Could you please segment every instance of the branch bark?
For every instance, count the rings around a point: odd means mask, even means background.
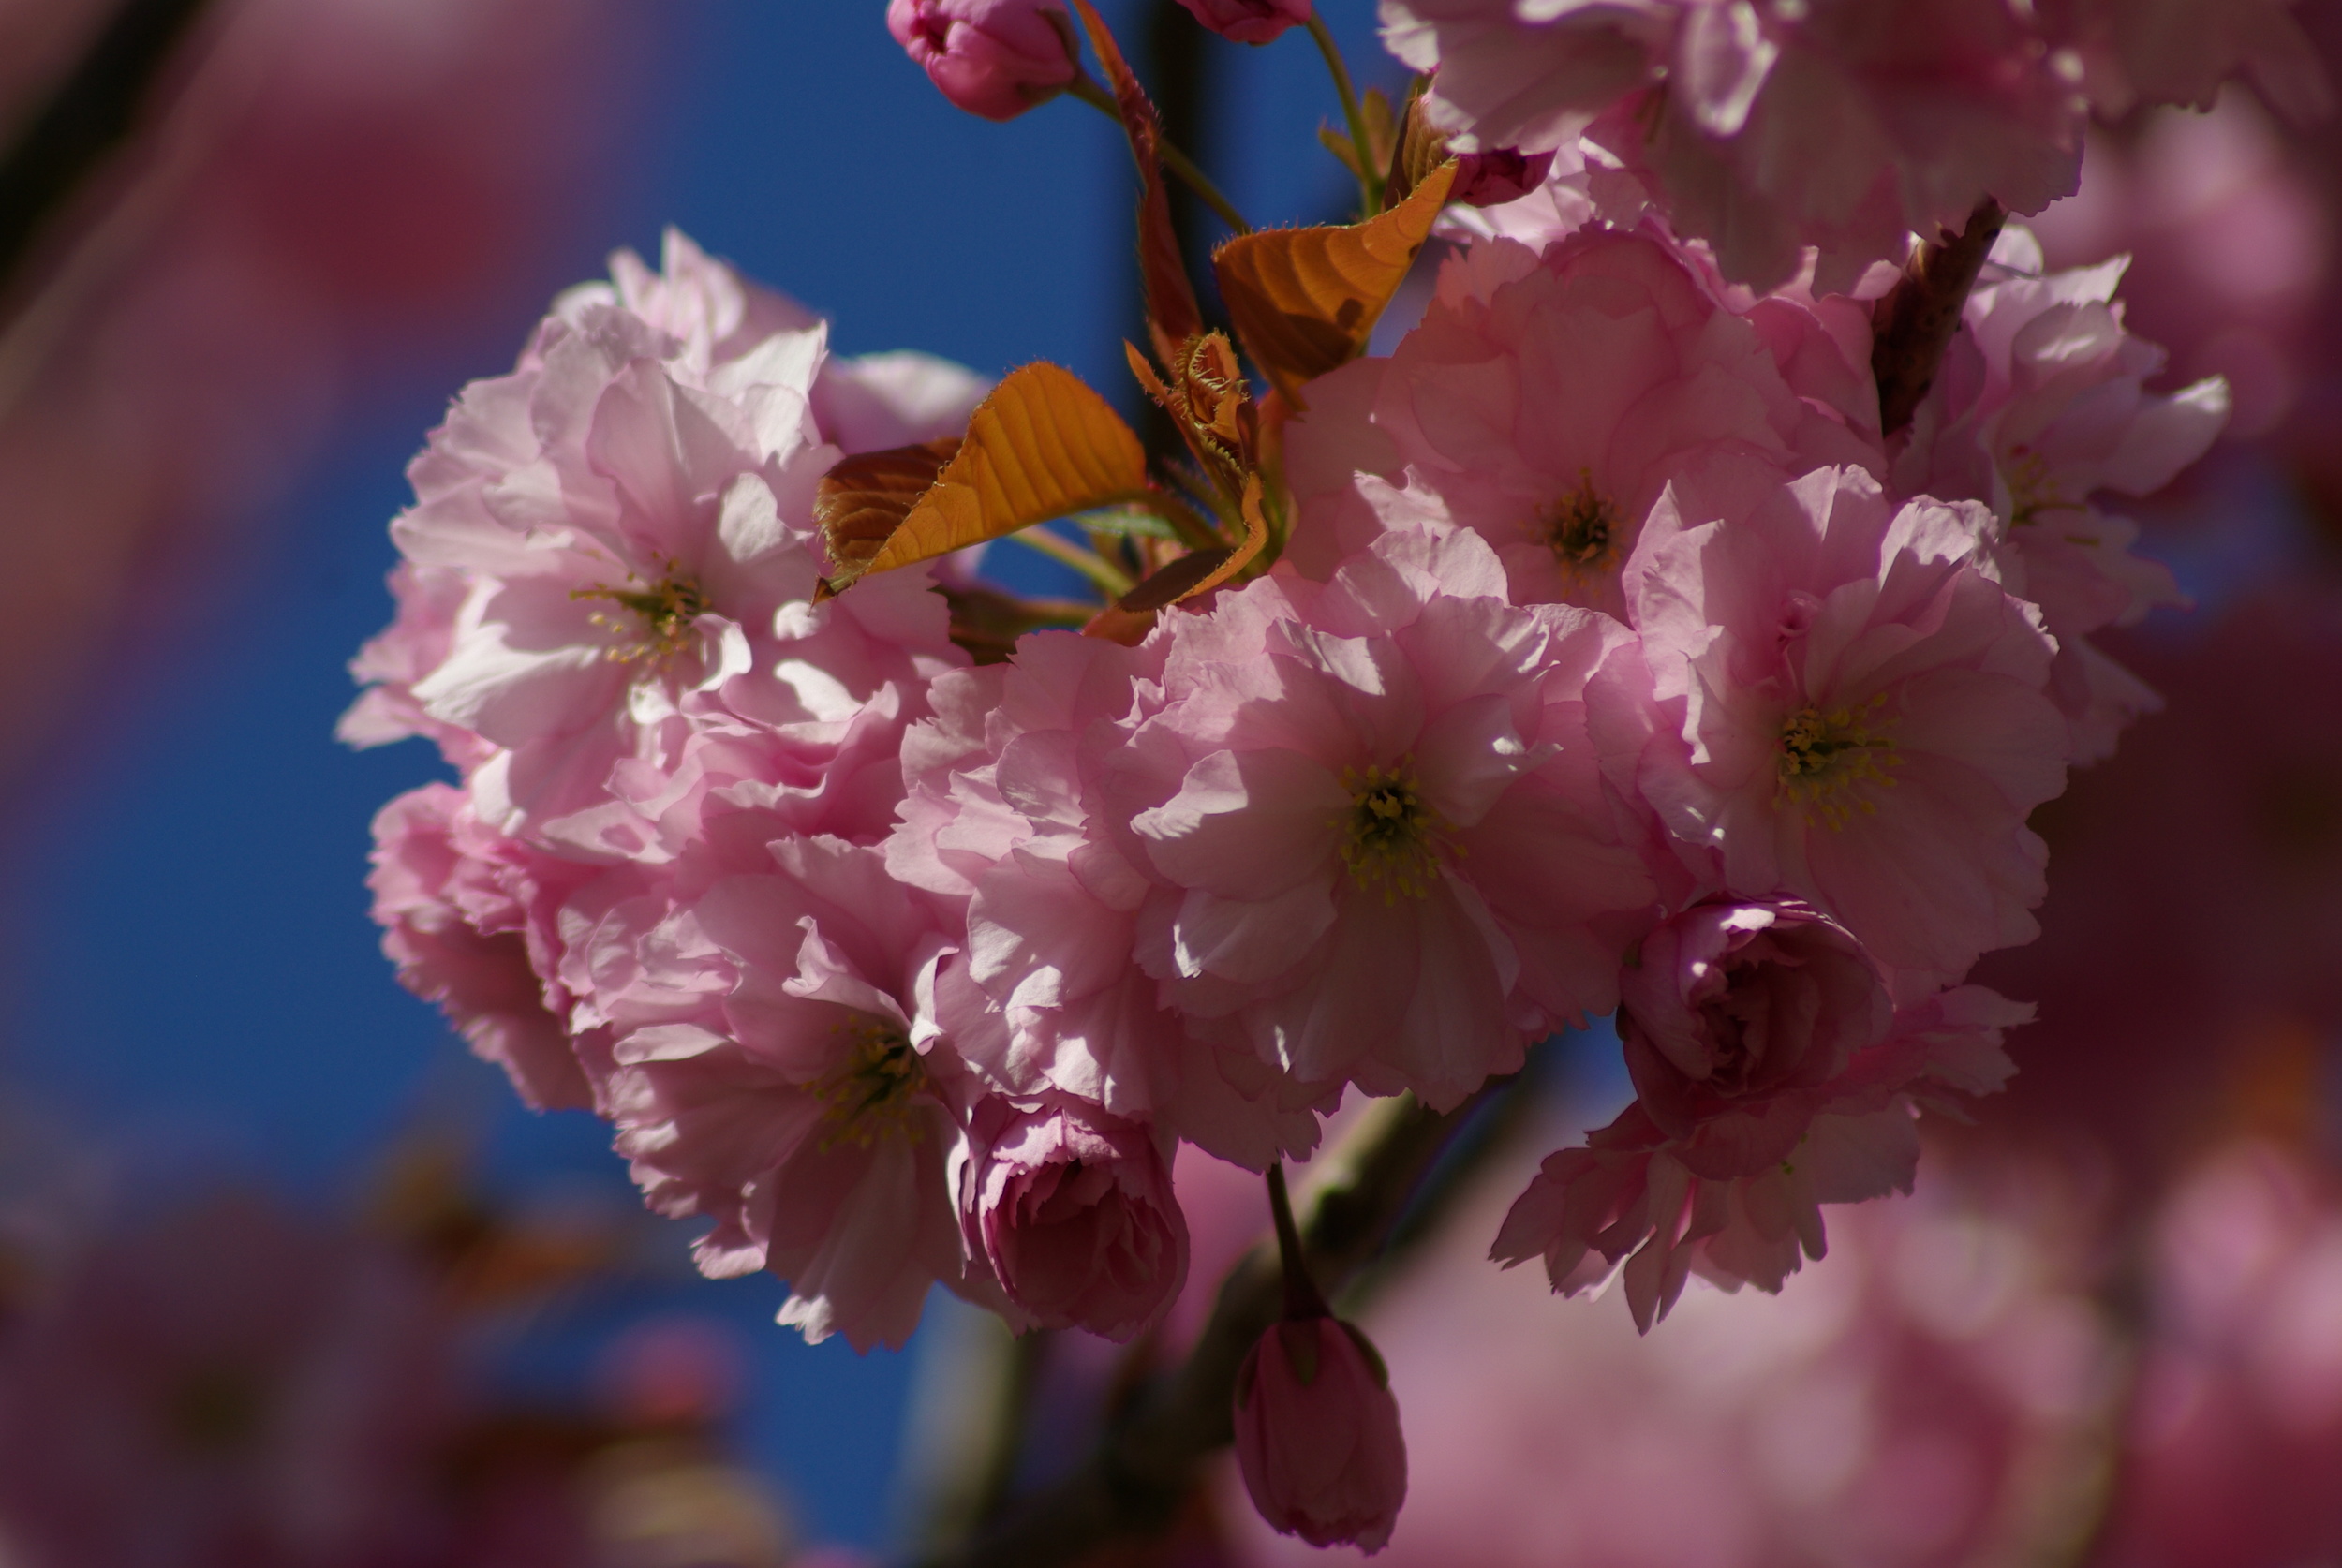
[[[43,232],[97,170],[133,136],[156,84],[205,8],[208,0],[125,0],[91,47],[0,159],[0,298],[10,294]]]
[[[1960,325],[1965,302],[2008,216],[2004,209],[1989,197],[1973,212],[1963,232],[1920,244],[1913,253],[1896,288],[1878,302],[1874,313],[1873,369],[1879,389],[1882,436],[1892,436],[1907,427],[1936,376],[1944,354]]]
[[[1256,1245],[1223,1281],[1214,1310],[1184,1365],[1102,1441],[1097,1452],[1075,1473],[1014,1508],[997,1526],[972,1542],[927,1560],[928,1568],[1049,1568],[1075,1562],[1117,1537],[1155,1533],[1170,1524],[1192,1491],[1203,1458],[1233,1440],[1231,1397],[1242,1358],[1282,1313],[1283,1283],[1274,1239]],[[1315,1162],[1302,1198],[1301,1235],[1312,1276],[1329,1297],[1376,1258],[1443,1149],[1486,1101],[1508,1093],[1514,1081],[1505,1079],[1448,1114],[1430,1113],[1406,1097],[1378,1102],[1342,1145]]]

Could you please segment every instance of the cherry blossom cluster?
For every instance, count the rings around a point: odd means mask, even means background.
[[[2287,112],[2305,117],[2323,111],[2331,93],[2287,0],[2176,0],[2147,6],[2114,0],[1919,0],[1885,7],[1866,0],[1380,0],[1386,42],[1413,68],[1435,73],[1428,104],[1461,149],[1551,152],[1605,216],[1623,223],[1655,206],[1681,233],[1707,240],[1729,277],[1773,288],[1798,273],[1801,249],[1818,250],[1817,275],[1831,290],[1848,289],[1871,262],[1901,262],[1907,233],[1958,232],[1982,203],[2028,215],[2077,189],[2090,112],[2118,115],[2142,101],[2208,105],[2222,81],[2242,73]]]
[[[1548,1159],[1494,1238],[1501,1262],[1538,1260],[1564,1294],[1619,1278],[1639,1328],[1667,1313],[1691,1276],[1773,1290],[1826,1244],[1821,1208],[1910,1188],[1922,1106],[1957,1113],[2009,1076],[2002,1036],[2031,1010],[1967,980],[1979,955],[2033,939],[2047,853],[2026,820],[2157,699],[2090,639],[2179,597],[2104,497],[2150,493],[2208,448],[2228,412],[2221,383],[2153,391],[2162,356],[2124,330],[2117,264],[2049,274],[2029,234],[2003,231],[1907,428],[1883,428],[1866,265],[1994,200],[2022,212],[2071,187],[2085,81],[2186,97],[2284,42],[2282,6],[2238,5],[2192,75],[2132,52],[2101,8],[1941,0],[1885,26],[1857,3],[1544,6],[1385,0],[1392,47],[1431,76],[1424,112],[1519,200],[1454,213],[1430,303],[1392,350],[1319,376],[1274,429],[1277,549],[1203,597],[1024,635],[1005,661],[976,664],[953,638],[974,569],[956,556],[870,573],[837,593],[816,499],[841,460],[958,436],[987,388],[971,374],[921,356],[833,357],[823,323],[672,236],[660,272],[630,256],[555,303],[511,374],[467,388],[413,467],[393,626],[361,654],[353,743],[428,736],[458,774],[382,811],[372,883],[390,956],[536,1104],[598,1111],[655,1209],[701,1220],[700,1268],[787,1280],[783,1322],[862,1346],[902,1343],[937,1283],[1027,1326],[1134,1339],[1159,1324],[1186,1281],[1190,1238],[1169,1168],[1179,1143],[1270,1176],[1309,1152],[1347,1096],[1460,1108],[1556,1032],[1611,1016],[1635,1098],[1614,1122]],[[1303,1282],[1236,1390],[1243,1472],[1267,1517],[1312,1539],[1381,1544],[1404,1488],[1404,1457],[1380,1360]],[[1056,4],[895,0],[889,24],[955,102],[997,118],[1086,84]],[[1188,3],[1201,21],[1246,43],[1309,22],[1308,6]],[[1253,465],[1257,407],[1227,422]]]
[[[468,388],[413,469],[419,501],[396,522],[398,620],[361,656],[351,740],[431,736],[464,778],[401,796],[378,820],[377,912],[407,984],[439,1002],[533,1103],[599,1109],[657,1208],[712,1220],[697,1257],[715,1276],[769,1269],[792,1282],[786,1322],[898,1344],[936,1280],[1028,1323],[1131,1337],[1155,1322],[1183,1282],[1186,1235],[1165,1163],[1178,1139],[1252,1168],[1307,1151],[1346,1089],[1457,1106],[1549,1033],[1614,1011],[1638,1101],[1614,1125],[1548,1161],[1498,1242],[1575,1291],[1622,1261],[1637,1320],[1663,1311],[1691,1271],[1774,1287],[1823,1241],[1818,1207],[1909,1185],[1913,1107],[1995,1088],[2016,1005],[1960,981],[1978,954],[2031,938],[2044,855],[2023,820],[2150,695],[2085,640],[2172,593],[2088,496],[2153,485],[2217,430],[2218,388],[2143,392],[2155,354],[2122,333],[2111,270],[2041,278],[2021,236],[1969,306],[1978,362],[1949,375],[1897,463],[1862,422],[1860,333],[1827,300],[1739,297],[1663,234],[1592,228],[1547,246],[1484,240],[1448,261],[1426,319],[1393,352],[1328,377],[1289,441],[1301,517],[1282,567],[1126,645],[1036,632],[1008,663],[969,668],[926,568],[886,573],[819,605],[812,481],[842,453],[956,425],[982,386],[922,358],[831,359],[822,326],[672,238],[663,274],[620,255],[614,282],[565,295],[511,375]]]

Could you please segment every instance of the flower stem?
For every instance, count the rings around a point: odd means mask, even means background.
[[[1962,233],[1921,244],[1907,261],[1901,282],[1875,306],[1873,366],[1880,395],[1882,436],[1891,437],[1908,426],[1934,381],[1944,354],[1962,324],[1964,303],[2006,221],[2006,212],[1989,197],[1973,213]]]
[[[1303,1245],[1292,1212],[1282,1161],[1271,1161],[1265,1176],[1281,1263],[1285,1318],[1297,1320],[1330,1316],[1329,1309],[1310,1274]]]
[[[1322,17],[1313,10],[1307,26],[1326,62],[1340,98],[1357,161],[1357,175],[1361,191],[1363,218],[1371,218],[1382,210],[1385,178],[1373,152],[1359,100],[1341,50]]]
[[[1238,235],[1253,232],[1252,226],[1193,161],[1166,139],[1158,137],[1157,149],[1163,164],[1198,197]],[[1066,90],[1069,95],[1100,111],[1119,126],[1123,124],[1119,109],[1111,94],[1085,73],[1077,73]]]

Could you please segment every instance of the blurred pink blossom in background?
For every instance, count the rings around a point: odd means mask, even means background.
[[[610,67],[633,24],[607,0],[242,0],[215,7],[168,86],[161,127],[72,207],[0,316],[0,489],[8,496],[7,570],[0,574],[0,639],[16,683],[19,722],[0,748],[0,772],[19,770],[122,640],[156,637],[191,587],[232,577],[268,503],[298,478],[342,402],[431,345],[450,345],[506,303],[576,221],[611,92]],[[21,0],[0,8],[0,121],[25,115],[109,12],[81,0]]]

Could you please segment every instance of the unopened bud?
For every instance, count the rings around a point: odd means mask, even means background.
[[[1054,1096],[1033,1107],[988,1097],[971,1117],[970,1155],[961,1198],[964,1234],[971,1250],[986,1258],[1005,1293],[1042,1327],[1081,1329],[1125,1341],[1153,1325],[1177,1296],[1186,1279],[1188,1235],[1165,1159],[1149,1132],[1071,1096]]]
[[[1352,1542],[1370,1554],[1386,1545],[1406,1490],[1406,1458],[1399,1414],[1381,1358],[1359,1330],[1332,1317],[1303,1317],[1281,1321],[1263,1335],[1239,1369],[1235,1400],[1235,1433],[1239,1468],[1255,1506],[1268,1525],[1319,1547]]]
[[[1012,119],[1058,94],[1074,81],[1078,67],[1074,35],[1061,0],[892,0],[887,12],[888,29],[954,105],[992,121]]]
[[[1233,41],[1257,45],[1271,42],[1290,27],[1312,21],[1313,0],[1178,0],[1181,5],[1206,27]]]
[[[1477,207],[1493,207],[1519,200],[1544,184],[1555,155],[1549,151],[1528,155],[1508,148],[1459,155],[1457,174],[1448,198],[1454,203]]]

